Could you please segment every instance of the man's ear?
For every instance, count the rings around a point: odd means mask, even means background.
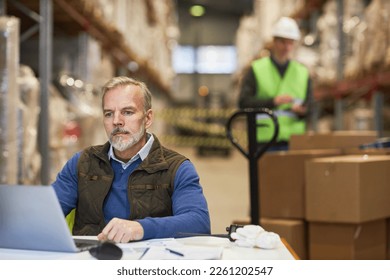
[[[153,121],[154,113],[153,115],[153,111],[154,110],[150,109],[146,112],[145,117],[145,127],[146,129],[150,127],[152,125]]]

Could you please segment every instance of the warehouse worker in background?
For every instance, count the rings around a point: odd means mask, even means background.
[[[286,17],[282,17],[275,25],[272,32],[273,39],[270,57],[266,57],[258,59],[252,62],[251,67],[243,78],[240,91],[239,104],[239,108],[268,108],[272,110],[277,117],[279,125],[279,133],[275,144],[267,150],[287,150],[291,134],[302,134],[305,132],[306,122],[305,118],[309,113],[310,102],[311,98],[311,83],[308,70],[305,66],[291,59],[292,53],[295,47],[296,42],[300,40],[300,31],[297,24],[294,19]],[[256,122],[257,124],[257,140],[259,147],[271,140],[273,133],[273,124],[270,118],[266,115],[258,114]],[[258,125],[264,125],[260,127]]]
[[[65,216],[76,208],[73,235],[97,235],[98,239],[103,241],[126,242],[143,239],[176,237],[179,232],[210,234],[210,221],[207,203],[195,168],[189,159],[178,153],[162,146],[156,136],[146,131],[152,125],[153,117],[151,102],[151,93],[144,83],[127,77],[114,77],[103,86],[102,93],[103,124],[109,141],[102,145],[89,147],[77,153],[70,159],[59,173],[53,184]]]

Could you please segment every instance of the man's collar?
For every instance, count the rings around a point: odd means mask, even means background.
[[[108,151],[108,155],[109,159],[113,159],[127,166],[139,158],[141,158],[142,161],[147,157],[149,153],[154,141],[154,137],[151,133],[147,133],[147,141],[145,145],[139,150],[137,154],[132,157],[129,161],[125,163],[116,158],[116,157],[113,150],[113,146],[111,144]]]

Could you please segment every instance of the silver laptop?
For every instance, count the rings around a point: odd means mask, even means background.
[[[52,186],[3,185],[0,185],[0,248],[22,249],[65,252],[78,252],[89,249],[98,244],[98,240],[83,240],[82,244],[76,243],[72,236],[55,192]]]

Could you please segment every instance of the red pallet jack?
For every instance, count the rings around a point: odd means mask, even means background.
[[[259,191],[258,184],[258,160],[275,141],[278,135],[279,129],[277,118],[270,109],[264,108],[247,108],[236,111],[227,121],[226,128],[227,137],[231,142],[249,161],[250,194],[250,206],[251,224],[260,225]],[[260,114],[265,114],[273,121],[274,127],[274,133],[271,140],[267,144],[260,148],[257,147],[256,134],[256,129],[258,126],[256,123],[256,115]],[[246,116],[247,121],[248,141],[248,146],[247,150],[243,148],[232,134],[232,125],[234,120],[241,116]]]

